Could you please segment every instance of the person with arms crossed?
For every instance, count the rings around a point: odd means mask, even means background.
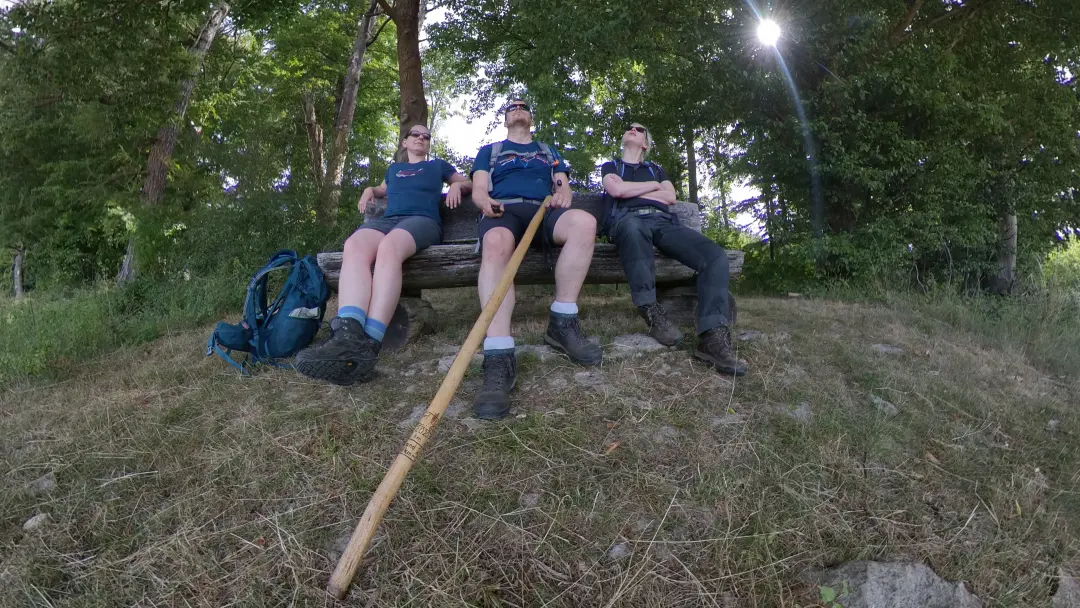
[[[732,334],[729,318],[729,269],[727,255],[723,248],[700,233],[682,225],[669,206],[676,202],[676,190],[661,166],[644,159],[653,143],[648,128],[634,122],[624,133],[622,140],[623,153],[620,159],[605,163],[600,170],[605,193],[614,199],[612,213],[605,221],[606,232],[616,247],[630,287],[632,301],[649,326],[651,336],[667,346],[681,343],[683,337],[678,327],[666,317],[665,312],[657,300],[655,281],[654,248],[696,271],[698,303],[696,329],[699,337],[694,356],[724,373],[739,376],[746,374],[748,364],[735,356],[732,347]]]

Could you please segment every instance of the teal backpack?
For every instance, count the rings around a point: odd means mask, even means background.
[[[218,323],[208,341],[206,355],[217,354],[228,363],[246,374],[247,363],[266,363],[279,367],[290,367],[276,360],[292,356],[311,343],[320,328],[330,293],[329,288],[314,256],[299,257],[295,251],[283,250],[271,256],[269,262],[253,276],[248,286],[243,309],[243,318],[239,324]],[[276,297],[268,303],[267,285],[269,274],[277,270],[288,271],[288,276]],[[247,362],[239,363],[230,356],[233,350],[248,353]]]

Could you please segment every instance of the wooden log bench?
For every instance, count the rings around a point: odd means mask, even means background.
[[[415,255],[404,263],[401,302],[388,330],[384,348],[393,349],[413,340],[421,334],[433,315],[432,307],[422,298],[422,290],[429,289],[476,286],[480,267],[480,257],[476,252],[478,210],[466,196],[459,207],[452,210],[440,205],[443,225],[443,242]],[[658,298],[674,321],[686,325],[693,325],[696,297],[693,271],[680,263],[657,252],[656,273]],[[615,246],[609,243],[597,243],[585,283],[590,284],[617,284],[627,282]],[[554,274],[540,248],[534,247],[526,256],[515,278],[516,285],[554,284]],[[340,273],[342,252],[319,252],[318,263],[331,287],[336,289]],[[603,204],[601,195],[592,193],[574,193],[572,207],[586,210],[602,222]],[[701,232],[701,219],[698,208],[690,203],[678,202],[673,206],[682,224]],[[727,251],[731,278],[737,277],[741,271],[744,253],[737,251]],[[376,199],[365,219],[381,218],[386,209],[386,199]],[[735,300],[731,298],[730,318],[734,321],[736,315]],[[561,248],[552,249],[552,261],[556,260]]]

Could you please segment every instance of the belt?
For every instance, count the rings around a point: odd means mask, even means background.
[[[541,200],[529,199],[518,197],[519,198],[501,199],[494,199],[497,203],[504,204],[510,204],[527,203],[534,204],[538,205],[544,202]]]
[[[636,209],[630,211],[630,213],[637,215],[647,215],[655,213],[670,213],[659,208],[648,206],[650,207],[643,207]]]

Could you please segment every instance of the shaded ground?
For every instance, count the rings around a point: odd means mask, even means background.
[[[740,298],[740,329],[754,331],[738,347],[752,365],[749,376],[733,382],[692,361],[688,347],[608,360],[591,374],[560,359],[521,358],[514,420],[493,425],[467,419],[480,372],[475,365],[448,414],[395,500],[346,604],[381,606],[811,606],[818,596],[798,579],[803,569],[857,559],[924,561],[945,578],[964,581],[989,606],[1047,606],[1058,566],[1078,572],[1080,378],[1043,373],[1017,352],[1008,352],[914,311],[816,300]],[[420,343],[386,358],[376,383],[346,389],[308,381],[290,371],[266,370],[245,379],[217,359],[201,357],[209,330],[183,333],[88,364],[77,375],[51,386],[22,385],[0,394],[0,584],[2,605],[334,605],[323,590],[341,549],[373,490],[442,379],[437,360],[453,353],[479,312],[472,289],[433,293],[438,328]],[[604,341],[642,329],[625,293],[604,288],[583,300],[584,326]],[[540,344],[550,296],[540,289],[519,295],[518,342]],[[42,512],[49,517],[27,532],[23,523]]]

